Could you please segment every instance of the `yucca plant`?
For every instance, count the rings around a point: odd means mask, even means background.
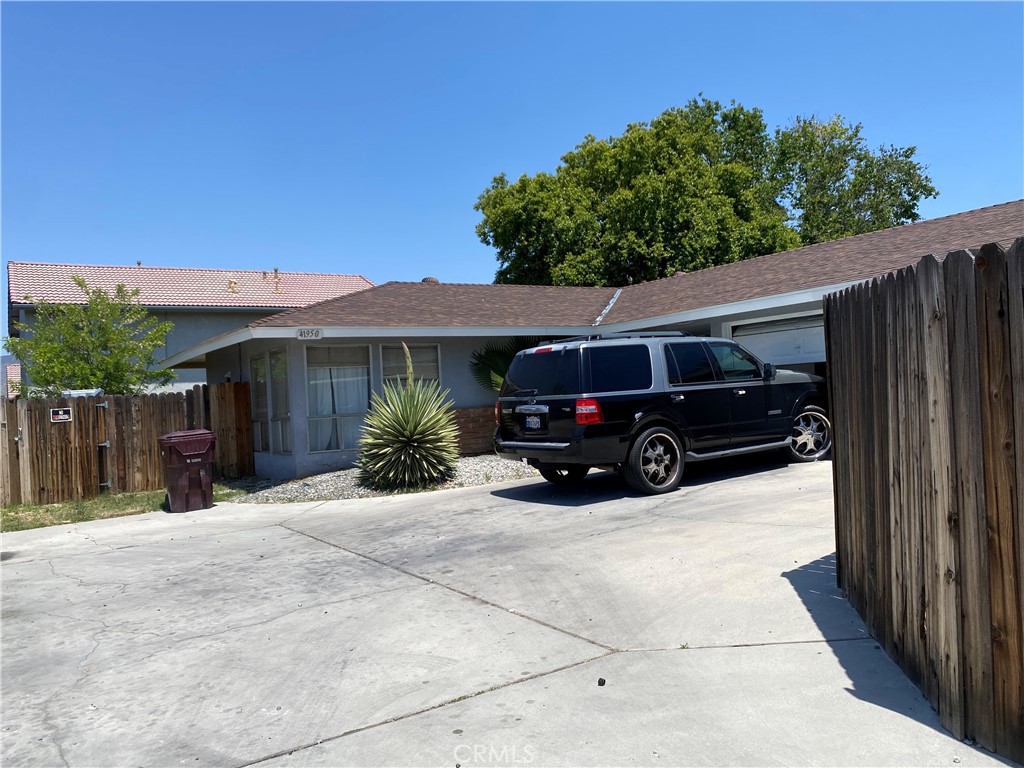
[[[453,473],[458,455],[458,434],[451,401],[446,401],[448,390],[442,392],[436,381],[414,380],[410,351],[403,342],[406,361],[406,385],[385,381],[383,396],[373,393],[363,432],[359,442],[360,450],[357,461],[360,483],[378,490],[396,490],[418,488],[444,481]]]

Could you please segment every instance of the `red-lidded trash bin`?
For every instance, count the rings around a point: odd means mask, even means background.
[[[168,508],[172,512],[185,512],[213,507],[213,493],[212,486],[215,434],[208,430],[200,429],[168,433],[158,438],[167,489]]]

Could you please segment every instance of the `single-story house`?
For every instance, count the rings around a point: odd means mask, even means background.
[[[618,331],[669,329],[737,339],[763,359],[785,367],[824,372],[825,354],[821,300],[826,294],[912,264],[930,252],[942,258],[947,252],[994,242],[1009,244],[1024,233],[1024,200],[1012,202],[620,288],[445,284],[431,277],[419,283],[394,282],[253,321],[170,356],[165,365],[204,365],[212,380],[224,377],[251,382],[257,473],[276,478],[298,477],[351,465],[371,391],[380,391],[385,379],[404,375],[403,341],[410,346],[417,375],[435,379],[449,392],[457,410],[464,453],[488,451],[495,394],[479,385],[470,373],[470,355],[492,341],[534,335],[550,338]]]
[[[89,287],[113,291],[119,283],[140,291],[139,301],[162,321],[170,321],[175,325],[156,357],[161,361],[213,336],[282,311],[341,296],[373,287],[373,283],[360,275],[289,272],[270,270],[232,270],[158,267],[85,265],[29,262],[8,262],[8,335],[19,336],[15,321],[32,326],[37,302],[85,304],[85,296],[71,278],[82,277]],[[201,366],[172,366],[177,373],[179,386],[189,386],[207,379]],[[12,380],[12,372],[8,370],[7,379]]]

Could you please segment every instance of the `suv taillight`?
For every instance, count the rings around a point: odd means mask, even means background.
[[[576,415],[576,423],[580,425],[600,424],[603,420],[603,416],[599,402],[593,399],[577,399],[575,411]]]
[[[499,426],[501,425],[501,415],[500,400],[496,401],[494,409],[494,417],[496,425]]]

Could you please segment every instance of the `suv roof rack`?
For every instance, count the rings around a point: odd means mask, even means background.
[[[554,340],[542,341],[537,346],[556,343],[561,343],[582,342],[606,339],[650,338],[663,337],[690,337],[694,334],[684,331],[644,331],[622,332],[603,333],[579,336]]]

